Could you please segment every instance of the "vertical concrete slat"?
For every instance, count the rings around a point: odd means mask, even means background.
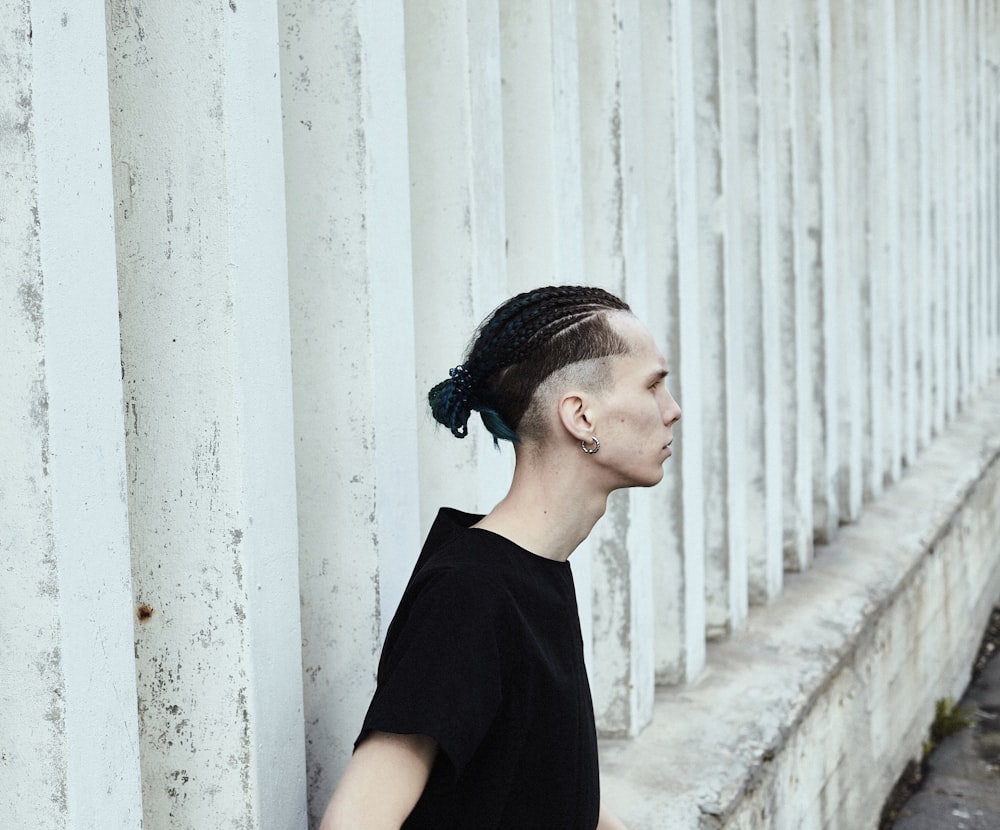
[[[814,18],[805,14],[799,23],[804,32],[815,25],[817,88],[816,101],[819,133],[820,195],[820,251],[821,267],[819,285],[813,284],[812,302],[815,324],[813,345],[815,381],[813,406],[814,410],[814,539],[820,543],[829,543],[840,522],[840,484],[839,447],[840,429],[838,403],[839,364],[842,345],[839,339],[840,325],[837,303],[842,260],[837,225],[836,157],[837,147],[832,93],[833,77],[830,7],[828,0],[817,0]],[[811,7],[795,4],[800,12]]]
[[[700,308],[701,266],[699,252],[699,197],[697,108],[699,103],[695,85],[692,3],[700,0],[675,0],[673,7],[674,87],[676,126],[676,153],[674,164],[678,210],[677,217],[677,289],[670,329],[674,334],[670,345],[677,355],[677,377],[673,384],[684,414],[678,426],[674,457],[681,482],[680,507],[683,523],[681,534],[683,558],[678,610],[674,617],[678,624],[677,641],[680,657],[676,670],[670,680],[691,681],[704,669],[706,657],[705,516],[703,504],[704,450]]]
[[[994,211],[996,191],[996,156],[992,142],[995,107],[995,66],[992,60],[991,46],[996,45],[992,35],[993,16],[997,13],[992,3],[982,3],[980,8],[978,25],[980,81],[979,93],[981,110],[980,123],[981,189],[982,195],[980,211],[980,253],[983,276],[984,293],[982,306],[985,344],[982,377],[984,383],[989,380],[996,368],[997,344],[997,323],[994,312],[998,290],[998,276],[996,270],[996,251],[995,240],[996,216]]]
[[[789,31],[790,44],[793,201],[792,229],[799,314],[805,314],[812,337],[799,336],[799,350],[811,345],[811,356],[800,355],[803,367],[812,378],[811,402],[801,401],[810,419],[812,485],[812,533],[816,543],[830,542],[838,522],[836,479],[834,403],[837,349],[832,302],[837,276],[836,271],[824,258],[824,211],[832,211],[831,195],[824,192],[823,143],[832,141],[829,122],[823,118],[823,95],[829,96],[828,84],[823,88],[820,47],[821,28],[818,3],[791,3]]]
[[[984,276],[984,288],[983,311],[986,345],[986,352],[984,356],[983,377],[984,385],[991,378],[994,370],[994,356],[996,352],[995,329],[992,313],[994,295],[997,288],[992,245],[993,215],[993,175],[995,162],[990,141],[993,112],[992,82],[993,72],[990,60],[992,4],[984,3],[981,7],[979,24],[981,81],[980,85],[981,121],[982,188],[981,223],[981,253]]]
[[[978,332],[977,294],[975,263],[976,241],[975,237],[976,153],[974,117],[974,84],[973,65],[975,56],[974,31],[974,0],[965,0],[962,6],[961,23],[961,42],[959,50],[962,88],[961,113],[962,145],[959,156],[962,174],[961,241],[963,248],[963,271],[962,278],[963,300],[960,312],[964,329],[960,332],[961,396],[961,408],[965,408],[975,392],[975,351]]]
[[[990,189],[990,205],[989,218],[990,238],[989,242],[991,297],[990,306],[992,341],[992,362],[991,371],[996,371],[1000,358],[1000,233],[996,230],[1000,224],[1000,151],[1000,106],[997,101],[1000,96],[1000,65],[995,61],[989,61],[988,90],[985,98],[990,104],[988,124],[987,153],[990,159],[988,180]],[[995,55],[1000,48],[1000,9],[990,6],[990,17],[986,29],[989,34],[988,54]]]
[[[280,6],[296,435],[309,814],[315,826],[347,761],[374,685],[380,642],[418,552],[420,543],[415,412],[413,302],[407,140],[403,7],[387,10],[364,0],[336,5],[283,0]]]
[[[931,127],[934,75],[931,68],[930,26],[928,0],[918,0],[918,51],[916,81],[918,91],[919,145],[920,149],[919,168],[920,192],[918,298],[919,303],[918,330],[919,371],[917,376],[918,396],[917,448],[922,449],[928,445],[934,430],[934,413],[936,397],[934,387],[936,352],[934,348],[933,303],[932,286],[935,279],[935,253],[933,215],[934,188],[932,159],[936,158],[936,147]]]
[[[579,61],[575,4],[569,0],[540,4],[527,0],[500,0],[500,10],[507,271],[512,293],[552,282],[576,283],[584,279],[580,142]]]
[[[987,309],[989,289],[988,265],[985,246],[985,224],[986,210],[985,189],[989,164],[985,153],[984,136],[984,125],[986,113],[983,82],[986,69],[983,43],[985,23],[984,2],[974,2],[971,25],[973,54],[970,58],[974,86],[972,119],[974,132],[975,156],[971,173],[975,199],[973,207],[975,225],[973,233],[975,248],[973,255],[973,272],[976,288],[974,312],[977,318],[977,346],[973,361],[974,382],[977,395],[987,381],[988,349],[988,320]]]
[[[996,231],[1000,220],[1000,140],[1000,108],[997,100],[1000,95],[1000,65],[992,58],[984,58],[984,69],[986,77],[983,97],[987,107],[986,121],[985,152],[988,162],[986,167],[987,209],[985,242],[988,252],[989,297],[988,302],[988,325],[990,344],[990,372],[996,372],[1000,361],[1000,234]],[[1000,11],[992,4],[987,4],[985,10],[986,18],[984,26],[984,55],[994,56],[1000,48]]]
[[[958,81],[956,51],[956,13],[952,4],[940,7],[942,48],[940,55],[942,90],[941,104],[945,116],[942,120],[940,141],[943,155],[939,170],[941,177],[941,206],[943,235],[942,316],[944,403],[944,426],[949,425],[957,413],[959,396],[958,333],[959,282],[958,207],[959,186],[956,180],[958,165],[958,155],[955,145],[959,138],[957,119],[959,90],[955,87]]]
[[[743,363],[744,393],[747,540],[748,598],[751,603],[765,603],[780,593],[783,583],[780,384],[781,378],[779,316],[780,312],[780,292],[774,273],[762,267],[760,207],[762,198],[770,198],[770,182],[761,181],[760,91],[759,62],[760,26],[770,22],[761,18],[762,3],[740,4],[736,11],[735,22],[746,34],[739,49],[738,99],[740,103],[739,122],[749,159],[740,164],[741,235],[743,268],[742,273],[746,331]]]
[[[862,463],[863,427],[861,338],[858,330],[861,311],[859,290],[861,269],[858,252],[864,240],[859,240],[855,168],[858,164],[857,127],[852,124],[857,120],[854,88],[857,84],[854,74],[858,50],[854,42],[856,0],[845,0],[831,5],[832,85],[835,155],[835,183],[837,203],[837,221],[836,234],[840,252],[837,306],[839,323],[838,340],[843,346],[838,359],[839,481],[840,516],[842,521],[854,521],[860,516],[862,500]]]
[[[951,90],[948,18],[946,7],[935,3],[931,14],[929,27],[933,46],[932,60],[935,71],[934,93],[935,101],[934,140],[935,144],[934,237],[936,253],[933,285],[935,344],[935,391],[937,397],[935,407],[935,433],[939,434],[947,425],[953,414],[951,399],[953,375],[950,371],[950,311],[949,298],[953,283],[951,276],[951,262],[953,254],[950,237],[951,224],[949,219],[951,178],[950,126]]]
[[[898,196],[898,172],[895,142],[894,29],[892,18],[892,0],[880,0],[867,6],[869,68],[867,90],[867,108],[869,161],[868,190],[869,216],[868,249],[869,253],[870,355],[871,456],[867,488],[870,497],[876,497],[888,483],[899,477],[899,425],[897,421],[899,389],[899,315],[897,278]]]
[[[496,4],[476,6],[475,12],[462,3],[449,5],[415,2],[404,5],[412,247],[417,388],[415,406],[419,415],[421,524],[425,533],[442,504],[485,513],[503,496],[510,479],[513,454],[509,445],[498,453],[489,434],[474,415],[466,440],[459,442],[430,418],[426,397],[427,391],[461,361],[474,327],[505,298],[503,140],[501,127],[499,18]]]
[[[950,418],[950,375],[948,371],[947,298],[950,287],[949,264],[951,250],[948,237],[947,200],[950,155],[947,132],[949,120],[947,116],[950,104],[948,71],[946,16],[944,8],[940,4],[930,3],[928,10],[928,31],[931,77],[932,146],[934,150],[932,205],[934,254],[931,284],[933,341],[934,345],[934,393],[932,431],[935,436],[942,431]]]
[[[976,292],[972,310],[976,319],[976,338],[973,350],[973,380],[977,394],[988,380],[989,350],[988,307],[989,287],[988,260],[986,245],[986,221],[987,209],[986,190],[988,179],[989,161],[985,149],[985,132],[986,102],[984,92],[985,69],[984,30],[986,25],[984,3],[974,2],[970,25],[972,40],[972,54],[970,58],[972,66],[973,100],[974,159],[971,178],[974,194],[974,231],[973,276]]]
[[[0,283],[0,442],[4,448],[0,477],[0,661],[6,667],[0,682],[0,773],[6,797],[0,801],[0,827],[139,828],[142,820],[128,524],[108,112],[104,8],[12,2],[4,4],[5,26],[0,38],[3,96],[0,105],[0,165],[5,175],[0,207],[0,261],[5,278]]]
[[[110,9],[112,132],[118,217],[118,255],[133,565],[137,602],[146,607],[136,644],[145,825],[191,827],[238,821],[249,827],[302,827],[306,819],[296,522],[283,179],[276,17],[274,7],[223,7],[198,14],[152,3]]]
[[[233,312],[224,318],[233,325],[236,421],[239,432],[240,507],[245,517],[241,540],[232,534],[233,549],[241,542],[241,555],[235,568],[238,588],[242,577],[246,599],[245,642],[248,680],[246,720],[241,729],[245,762],[252,766],[250,787],[257,824],[263,828],[301,828],[306,823],[306,809],[299,575],[287,255],[277,7],[235,9],[222,27],[226,64],[223,95],[226,133],[226,186],[229,212],[227,277],[231,280]]]
[[[761,218],[761,204],[771,200],[773,182],[762,177],[764,152],[761,111],[761,32],[771,26],[766,2],[740,6],[741,12],[753,16],[743,24],[753,34],[745,40],[750,55],[746,62],[746,72],[752,83],[742,91],[741,127],[749,136],[753,159],[743,165],[743,239],[744,261],[748,266],[744,271],[744,304],[747,310],[744,370],[746,380],[747,556],[749,599],[751,603],[763,603],[780,594],[784,578],[781,420],[781,293],[776,271],[763,265],[764,228]]]
[[[584,259],[587,279],[624,296],[640,318],[647,317],[648,295],[642,215],[642,99],[638,0],[589,0],[578,5],[578,46],[579,50]],[[593,694],[598,728],[607,735],[635,735],[651,719],[654,684],[652,561],[650,529],[650,493],[643,491],[619,491],[610,496],[606,515],[592,533],[593,607]]]
[[[959,217],[958,223],[960,255],[959,262],[958,334],[959,406],[963,410],[973,390],[973,345],[976,333],[976,317],[974,313],[975,289],[973,269],[974,237],[972,233],[974,226],[973,200],[975,189],[972,167],[975,161],[974,132],[971,121],[973,85],[971,81],[970,58],[974,51],[971,39],[973,20],[971,1],[967,0],[960,5],[957,52],[960,94],[958,103],[959,139],[958,155]]]
[[[786,0],[763,0],[758,28],[760,68],[761,264],[762,272],[773,275],[780,292],[781,378],[781,424],[783,447],[783,549],[785,569],[800,570],[808,567],[813,555],[811,411],[812,407],[809,276],[796,253],[796,173],[793,149],[793,121],[796,90],[793,85],[792,7]]]
[[[673,26],[675,12],[672,3],[643,0],[640,5],[643,103],[643,167],[645,171],[645,207],[644,214],[649,297],[647,320],[669,363],[668,387],[680,399],[678,372],[681,348],[678,315],[679,287],[677,234],[669,231],[677,227],[678,213],[676,170],[677,145]],[[685,653],[683,640],[686,620],[684,601],[685,566],[683,533],[685,522],[682,497],[683,483],[678,462],[683,448],[682,429],[674,427],[674,456],[665,466],[664,480],[651,494],[651,524],[654,543],[653,572],[655,672],[657,683],[673,683],[685,678]]]
[[[695,125],[696,205],[691,208],[697,214],[699,281],[699,324],[701,351],[702,444],[703,468],[705,592],[706,637],[724,636],[728,623],[728,534],[726,518],[725,372],[723,339],[724,219],[721,209],[722,191],[721,82],[717,18],[715,2],[691,2],[690,11],[692,55]]]
[[[997,44],[995,32],[997,13],[993,3],[983,3],[980,25],[982,82],[980,95],[983,107],[982,126],[982,150],[984,162],[982,175],[984,191],[982,225],[982,242],[986,288],[984,306],[987,346],[986,364],[984,371],[987,377],[991,376],[997,369],[998,346],[998,300],[1000,296],[1000,276],[997,269],[997,167],[996,124],[997,66],[993,58]]]
[[[961,411],[966,389],[965,366],[965,341],[968,333],[966,272],[967,250],[965,239],[965,198],[966,190],[964,161],[966,153],[964,119],[966,87],[964,75],[964,2],[960,1],[952,11],[951,45],[952,53],[950,68],[952,75],[951,115],[952,129],[950,148],[952,155],[951,201],[952,243],[954,252],[952,293],[949,302],[951,336],[952,396],[955,415]]]
[[[898,61],[895,10],[895,0],[884,0],[882,38],[885,54],[884,63],[886,112],[885,147],[887,172],[886,273],[887,288],[883,293],[887,310],[887,400],[885,409],[884,468],[887,485],[898,481],[902,474],[904,423],[902,408],[904,373],[904,344],[906,320],[902,310],[902,277],[900,269],[901,251],[901,181],[898,151],[899,115],[898,103],[899,87],[897,68]]]
[[[857,290],[857,316],[855,325],[859,331],[860,346],[858,352],[861,393],[861,425],[862,500],[869,501],[881,492],[881,476],[882,414],[881,407],[883,392],[878,372],[880,341],[884,320],[884,311],[878,291],[878,264],[872,249],[873,226],[880,220],[875,215],[875,205],[881,197],[883,181],[874,182],[880,175],[872,170],[879,160],[877,154],[873,155],[872,136],[878,125],[871,92],[877,65],[871,44],[880,42],[870,27],[870,14],[873,4],[866,1],[854,4],[852,17],[851,46],[854,58],[849,81],[851,122],[850,139],[853,154],[849,176],[853,208],[851,218],[855,231],[851,247],[851,267]]]
[[[743,427],[730,421],[735,402],[727,396],[737,391],[742,351],[736,348],[742,339],[738,321],[743,309],[731,306],[740,291],[738,268],[739,235],[737,162],[739,133],[735,64],[723,65],[722,53],[729,31],[722,28],[716,3],[698,3],[691,6],[696,126],[699,244],[702,363],[702,400],[713,405],[704,407],[702,420],[704,461],[706,629],[709,637],[719,637],[745,624],[747,599],[745,537],[745,467],[742,448],[731,443]]]
[[[956,156],[953,152],[955,133],[954,111],[955,107],[953,37],[954,33],[952,5],[939,5],[938,12],[940,50],[937,56],[939,75],[939,108],[938,137],[940,154],[937,169],[939,180],[937,210],[940,216],[939,232],[941,256],[937,281],[939,292],[941,409],[941,431],[948,426],[956,414],[957,390],[956,329],[957,247],[955,243],[955,185],[954,176]]]
[[[746,123],[743,116],[744,105],[753,113],[755,92],[755,16],[753,7],[744,3],[738,12],[719,3],[717,10],[719,31],[722,147],[722,181],[724,220],[723,247],[723,340],[725,371],[725,437],[727,462],[726,481],[728,572],[728,628],[730,632],[742,630],[747,625],[748,611],[747,512],[747,480],[744,370],[746,319],[744,292],[744,231],[757,207],[753,202],[745,203],[746,187],[743,178],[743,166],[756,166],[756,113],[751,124]],[[751,250],[757,251],[755,239]]]
[[[502,0],[500,7],[501,90],[502,108],[504,216],[507,289],[512,294],[550,283],[574,284],[586,281],[583,254],[579,81],[576,4],[571,0],[541,4],[528,0]],[[588,539],[573,553],[572,564],[587,663],[592,671],[592,542]]]
[[[921,280],[920,238],[921,198],[920,159],[922,151],[920,143],[920,86],[918,82],[919,24],[918,4],[913,0],[897,0],[898,6],[895,14],[897,110],[896,146],[889,149],[897,156],[899,191],[899,228],[898,285],[903,331],[901,347],[901,463],[905,466],[915,461],[918,445],[917,423],[919,406],[920,322],[921,309],[919,300]]]
[[[886,240],[887,248],[886,261],[888,288],[883,294],[888,312],[888,398],[885,413],[886,426],[884,468],[888,476],[887,485],[899,481],[903,471],[903,439],[905,434],[903,413],[904,351],[906,320],[902,310],[903,276],[900,269],[902,225],[902,201],[900,197],[901,182],[899,156],[899,80],[897,71],[896,0],[886,0],[884,7],[885,19],[882,40],[885,49],[886,145],[886,187],[889,198]]]
[[[970,368],[973,397],[980,392],[986,381],[987,349],[987,318],[985,312],[987,300],[987,273],[983,242],[984,201],[983,192],[987,160],[984,155],[983,134],[984,102],[982,96],[982,82],[984,67],[984,57],[982,52],[983,2],[972,0],[969,20],[970,36],[969,40],[970,128],[971,157],[969,165],[971,229],[970,234],[972,247],[970,276],[973,286],[971,310],[974,320],[974,330]]]

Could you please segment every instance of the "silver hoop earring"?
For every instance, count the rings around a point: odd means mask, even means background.
[[[595,446],[591,449],[587,447],[587,440],[581,441],[581,447],[584,453],[589,454],[596,454],[600,449],[601,445],[599,440],[596,435],[591,438]]]

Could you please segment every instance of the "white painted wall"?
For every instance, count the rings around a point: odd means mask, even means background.
[[[562,0],[482,4],[281,2],[194,10],[155,3],[107,4],[107,15],[8,0],[2,57],[0,225],[3,443],[10,458],[0,478],[1,656],[28,673],[0,673],[1,719],[15,723],[16,747],[0,747],[1,790],[38,793],[29,806],[0,804],[18,822],[64,827],[77,815],[103,816],[100,825],[314,827],[345,764],[371,692],[381,639],[437,506],[486,510],[504,493],[512,464],[474,419],[465,442],[432,425],[425,391],[459,361],[475,325],[507,295],[548,282],[587,282],[622,293],[664,348],[683,415],[664,483],[652,491],[621,494],[573,562],[601,731],[634,737],[655,718],[655,682],[696,685],[716,670],[705,643],[750,627],[805,578],[782,572],[818,566],[843,531],[968,409],[998,370],[997,141],[997,13],[987,4],[762,0],[731,13],[718,0]],[[932,663],[943,642],[914,644]],[[114,761],[91,764],[91,745]]]
[[[420,544],[413,348],[413,300],[402,7],[389,14],[372,3],[321,4],[288,0],[279,4],[286,185],[301,586],[302,650],[309,812],[315,826],[347,761],[374,685],[378,649]]]
[[[0,212],[0,352],[0,446],[0,674],[0,826],[50,828],[140,827],[142,818],[134,664],[131,651],[132,616],[116,292],[104,20],[99,8],[70,9],[47,3],[8,3],[1,9],[6,22],[0,48],[7,71],[0,73],[3,91],[0,118],[0,166],[4,170]]]
[[[118,273],[132,559],[136,607],[147,608],[135,632],[144,827],[293,827],[305,825],[305,786],[291,371],[276,8],[230,5],[198,10],[152,3],[112,8],[108,24],[112,142],[117,208]]]

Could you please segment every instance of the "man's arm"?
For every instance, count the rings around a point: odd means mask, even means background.
[[[601,805],[597,830],[627,830],[624,824],[604,806],[603,801]]]
[[[320,830],[345,830],[393,828],[397,830],[412,810],[426,785],[437,750],[437,743],[429,736],[418,734],[400,735],[376,731],[367,736],[355,751],[336,789],[324,815]]]

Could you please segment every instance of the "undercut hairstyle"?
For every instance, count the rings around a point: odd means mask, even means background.
[[[427,395],[433,416],[457,437],[464,438],[468,431],[467,422],[472,410],[477,410],[496,444],[501,440],[519,443],[523,434],[534,437],[539,428],[539,412],[529,413],[535,393],[544,381],[558,371],[575,364],[628,354],[630,344],[611,324],[610,313],[632,311],[624,301],[603,289],[579,286],[550,286],[519,294],[498,307],[478,328],[462,364],[452,369],[449,378],[434,386]],[[592,363],[590,367],[582,367],[581,377],[596,378],[603,368],[602,364]]]

